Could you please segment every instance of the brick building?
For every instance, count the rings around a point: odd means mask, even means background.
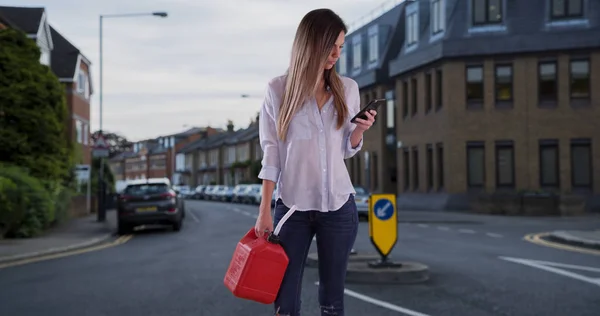
[[[600,2],[580,0],[485,1],[431,0],[427,1],[406,1],[360,28],[347,35],[346,62],[352,61],[352,70],[340,62],[339,70],[358,82],[365,99],[386,97],[392,105],[380,111],[379,122],[365,139],[365,148],[370,154],[371,189],[377,192],[398,193],[399,207],[415,209],[470,209],[478,196],[501,193],[542,192],[585,197],[587,209],[598,209],[600,205],[600,115],[600,90],[591,88],[600,86]],[[365,184],[362,161],[364,155],[348,162],[353,180],[359,184]],[[379,161],[395,160],[397,168],[392,164]]]
[[[109,161],[111,168],[116,180],[127,180],[153,178],[168,178],[174,183],[179,183],[181,176],[179,172],[175,172],[175,157],[177,152],[186,145],[199,139],[204,138],[219,132],[221,130],[209,127],[202,128],[194,127],[183,132],[147,140],[140,141],[133,144],[133,150],[121,153],[110,159]]]

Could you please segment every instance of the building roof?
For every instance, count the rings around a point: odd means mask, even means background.
[[[600,1],[584,1],[584,17],[551,21],[549,17],[552,1],[542,0],[512,1],[503,1],[501,23],[477,26],[472,24],[472,1],[454,0],[444,0],[446,5],[442,6],[446,17],[444,30],[434,36],[431,31],[431,1],[412,1],[407,4],[405,15],[401,17],[402,23],[406,23],[406,16],[417,11],[419,23],[417,44],[410,47],[404,45],[396,58],[389,64],[389,74],[394,76],[422,66],[442,58],[465,57],[565,50],[600,47],[599,37],[600,25]]]
[[[51,34],[54,44],[54,48],[51,54],[51,67],[54,73],[60,78],[68,78],[70,79],[74,78],[78,65],[80,50],[71,43],[57,31],[54,27],[50,26]]]
[[[387,81],[389,77],[387,67],[389,60],[397,55],[402,45],[404,36],[404,25],[401,21],[401,17],[404,11],[406,1],[400,3],[372,20],[351,32],[346,37],[346,43],[345,48],[346,73],[345,75],[355,80],[360,88]],[[377,59],[372,63],[369,59],[368,48],[370,47],[370,34],[378,33]],[[353,47],[360,40],[361,50],[361,68],[357,69],[353,67],[354,54]]]
[[[40,7],[18,7],[0,6],[0,12],[4,18],[6,20],[13,26],[17,27],[21,30],[28,34],[37,34],[40,26],[45,9]]]

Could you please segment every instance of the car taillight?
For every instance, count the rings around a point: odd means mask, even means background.
[[[121,196],[120,197],[120,201],[125,202],[133,197],[125,195],[123,195]]]
[[[174,199],[176,196],[177,195],[171,192],[167,193],[164,193],[160,195],[161,198],[166,199]]]

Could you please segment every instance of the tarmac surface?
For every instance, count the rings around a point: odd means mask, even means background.
[[[412,316],[455,315],[468,316],[491,315],[527,315],[564,316],[577,311],[578,316],[597,315],[600,298],[597,293],[600,285],[600,251],[580,252],[576,246],[559,247],[552,243],[544,245],[527,240],[524,236],[559,231],[592,231],[600,227],[599,217],[557,218],[536,218],[502,217],[430,212],[400,212],[398,243],[390,256],[395,260],[417,262],[429,266],[429,281],[417,284],[346,284],[346,315],[408,315]],[[223,278],[235,246],[244,233],[253,226],[257,210],[256,206],[188,200],[185,224],[180,232],[150,228],[138,232],[113,246],[69,256],[34,261],[0,268],[0,315],[145,315],[272,315],[272,307],[235,298],[223,285]],[[301,300],[303,315],[318,315],[317,268],[306,267]],[[368,238],[368,223],[362,222],[355,248],[362,256],[376,253]],[[310,252],[317,251],[315,242]]]

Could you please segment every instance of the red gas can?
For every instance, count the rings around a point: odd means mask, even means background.
[[[267,236],[262,238],[258,238],[255,233],[254,227],[250,229],[237,245],[228,269],[225,275],[224,284],[236,297],[250,300],[266,304],[270,304],[274,302],[278,293],[283,277],[288,265],[289,260],[283,248],[279,243],[278,235],[282,226],[289,217],[295,211],[296,207],[294,205],[282,218],[273,232]]]

